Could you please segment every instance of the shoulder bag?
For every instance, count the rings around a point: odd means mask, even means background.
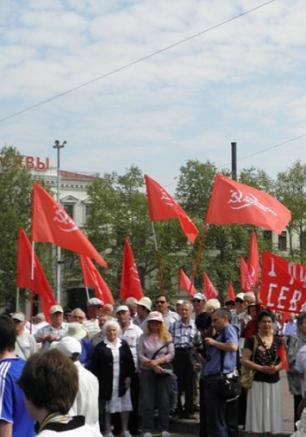
[[[160,366],[163,370],[164,371],[160,374],[158,375],[166,375],[173,374],[173,368],[171,363],[162,363],[164,364],[159,364],[159,368]],[[153,360],[155,359],[159,352],[163,349],[167,347],[172,343],[174,343],[171,341],[166,343],[154,352],[151,358]]]
[[[232,401],[236,399],[240,396],[241,392],[241,386],[240,379],[238,375],[233,375],[229,376],[223,373],[224,365],[224,355],[225,355],[224,351],[221,351],[221,371],[219,383],[219,396],[226,400],[228,402]],[[223,330],[222,341],[225,344],[224,337],[224,332]]]
[[[240,380],[242,387],[246,389],[247,390],[251,389],[256,370],[247,367],[242,364],[241,367],[241,371]],[[251,361],[254,361],[255,353],[258,346],[258,341],[257,336],[254,336],[254,341],[252,354]]]

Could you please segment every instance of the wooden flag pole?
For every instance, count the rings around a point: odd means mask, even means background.
[[[32,241],[32,246],[31,267],[31,279],[33,282],[34,278],[35,261],[35,243],[36,242]]]
[[[156,234],[155,229],[154,222],[151,222],[152,228],[153,238],[155,249],[156,256],[157,260],[158,272],[159,270],[160,288],[161,292],[165,291],[164,290],[163,278],[163,274],[162,270],[160,254],[158,246]]]

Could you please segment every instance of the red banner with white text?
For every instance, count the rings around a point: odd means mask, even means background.
[[[266,251],[263,253],[262,274],[262,283],[260,293],[260,297],[264,305],[268,308],[275,311],[284,311],[298,313],[306,310],[306,265],[298,264],[290,262],[283,258]]]

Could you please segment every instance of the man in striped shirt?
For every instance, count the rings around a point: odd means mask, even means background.
[[[194,372],[192,356],[193,340],[196,333],[197,332],[194,320],[191,319],[192,307],[189,301],[184,301],[181,307],[181,319],[173,323],[170,327],[170,332],[172,336],[175,350],[175,357],[173,363],[174,371],[177,377],[179,397],[178,402],[178,412],[182,417],[191,419],[194,418],[193,393],[194,383]],[[185,395],[185,405],[183,410],[180,399],[183,392]]]
[[[0,316],[0,437],[34,437],[34,423],[27,412],[25,407],[23,394],[17,383],[24,367],[25,361],[14,354],[15,346],[16,336],[14,323],[12,319],[6,316]]]

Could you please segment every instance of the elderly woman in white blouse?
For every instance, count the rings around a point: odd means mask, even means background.
[[[118,334],[120,330],[119,324],[115,321],[110,320],[105,323],[103,330],[105,337],[96,347],[94,351],[90,370],[97,376],[100,386],[100,398],[106,402],[105,431],[104,437],[113,437],[111,430],[111,414],[118,412],[121,413],[122,437],[132,437],[128,430],[128,422],[129,412],[132,408],[130,393],[130,383],[135,367],[131,351],[126,341],[119,338]]]

